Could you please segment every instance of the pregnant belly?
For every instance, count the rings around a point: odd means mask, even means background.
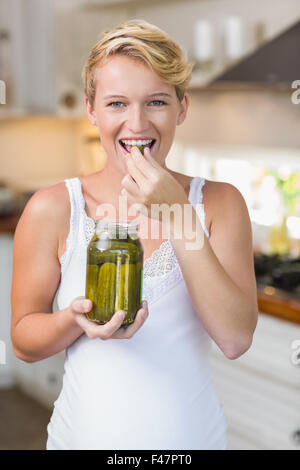
[[[126,346],[129,342],[110,341],[99,344],[109,345],[110,352],[105,348],[107,354],[99,355],[97,360],[91,360],[91,348],[80,348],[67,358],[62,392],[56,403],[49,429],[49,439],[57,439],[63,442],[63,448],[84,449],[188,449],[213,448],[224,445],[224,419],[222,409],[210,379],[210,373],[196,375],[192,366],[190,372],[188,367],[183,368],[169,360],[157,363],[151,354],[146,353],[141,357]],[[81,352],[76,365],[77,351]],[[125,348],[120,355],[120,347]]]

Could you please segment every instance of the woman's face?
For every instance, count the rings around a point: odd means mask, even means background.
[[[123,173],[127,173],[126,159],[132,145],[137,144],[138,139],[145,144],[151,145],[150,150],[152,155],[160,165],[165,166],[165,160],[174,139],[176,125],[182,123],[185,117],[188,105],[188,98],[185,94],[183,101],[179,103],[174,86],[167,84],[147,66],[131,58],[121,55],[116,55],[109,58],[105,63],[98,66],[95,73],[96,85],[95,103],[93,107],[86,101],[86,106],[89,119],[92,124],[97,125],[102,145],[108,157],[108,164],[115,166]]]

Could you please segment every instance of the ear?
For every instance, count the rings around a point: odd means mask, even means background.
[[[87,97],[85,95],[85,104],[88,117],[89,120],[92,125],[96,125],[96,115],[93,107],[89,102]]]
[[[183,123],[186,117],[188,108],[189,106],[189,97],[187,93],[185,93],[181,103],[180,104],[179,112],[177,120],[177,125],[179,125]]]

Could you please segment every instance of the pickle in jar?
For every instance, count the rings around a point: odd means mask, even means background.
[[[124,263],[119,266],[118,275],[117,291],[116,310],[123,310],[127,313],[124,319],[124,323],[129,323],[133,321],[133,315],[137,312],[135,311],[136,305],[136,268],[135,264],[131,263]]]
[[[99,321],[104,322],[109,321],[115,311],[116,280],[116,263],[106,262],[99,269],[96,300],[96,318],[99,314]]]
[[[98,282],[99,266],[95,264],[88,264],[87,266],[86,283],[86,288],[85,297],[90,300],[91,300],[93,305],[91,310],[90,311],[86,313],[87,317],[92,318],[94,314],[94,310],[96,303],[97,288]]]

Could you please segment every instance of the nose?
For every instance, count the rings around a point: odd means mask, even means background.
[[[132,133],[137,134],[141,133],[148,129],[148,125],[149,125],[147,116],[145,110],[139,105],[133,105],[130,110],[127,121],[127,125],[129,129]]]

